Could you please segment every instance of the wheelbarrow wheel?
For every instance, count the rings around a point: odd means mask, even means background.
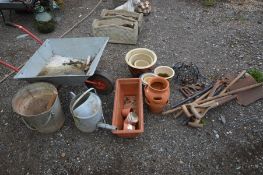
[[[114,88],[114,84],[112,78],[108,75],[100,71],[95,71],[94,75],[90,77],[86,82],[85,80],[85,84],[90,87],[90,86],[94,88],[95,88],[98,93],[106,95],[111,93],[112,92]]]

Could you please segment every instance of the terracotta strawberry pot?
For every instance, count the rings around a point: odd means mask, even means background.
[[[169,81],[164,78],[160,77],[154,77],[149,80],[148,85],[144,89],[146,100],[145,98],[146,103],[149,107],[152,113],[159,113],[163,111],[163,109],[166,105],[167,104],[169,99],[170,93]]]
[[[117,79],[116,82],[115,96],[114,103],[113,115],[112,120],[112,124],[117,127],[117,130],[112,131],[113,134],[115,134],[120,137],[127,138],[132,138],[137,136],[144,132],[144,126],[143,105],[142,83],[142,82],[140,78],[127,78],[123,79]],[[132,108],[135,113],[137,114],[138,118],[138,122],[134,125],[136,129],[128,130],[125,122],[125,117],[123,117],[122,113],[127,111],[122,109],[130,109],[128,108]]]

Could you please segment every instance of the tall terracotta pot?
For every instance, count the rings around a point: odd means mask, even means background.
[[[169,99],[170,93],[169,80],[168,82],[165,78],[159,77],[154,77],[149,80],[148,84],[149,85],[144,88],[145,94],[146,99],[145,100],[151,111],[151,112],[155,113],[159,113],[163,111],[163,109],[166,105],[167,104]]]

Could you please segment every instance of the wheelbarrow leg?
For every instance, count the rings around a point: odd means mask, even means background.
[[[5,17],[2,10],[0,10],[0,13],[2,17],[4,24],[6,22]]]

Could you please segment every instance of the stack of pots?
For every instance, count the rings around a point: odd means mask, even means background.
[[[159,76],[151,78],[150,79],[148,82],[148,85],[144,87],[145,97],[146,97],[145,100],[151,111],[151,112],[156,113],[161,113],[168,102],[170,94],[169,81],[162,77],[157,77]]]
[[[128,65],[129,69],[131,73],[134,77],[138,77],[142,74],[148,72],[150,72],[157,60],[157,58],[156,54],[152,51],[148,49],[144,48],[139,48],[131,50],[126,54],[125,60]]]

